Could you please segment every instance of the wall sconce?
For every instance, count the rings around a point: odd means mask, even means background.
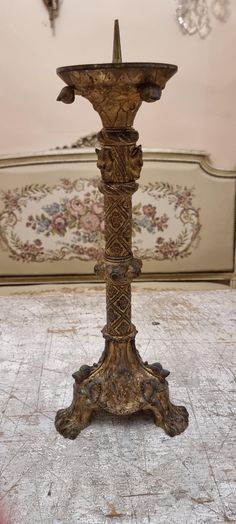
[[[60,0],[43,0],[43,2],[48,11],[49,15],[50,24],[53,34],[54,36],[55,34],[55,20],[59,15],[60,4],[61,4]]]

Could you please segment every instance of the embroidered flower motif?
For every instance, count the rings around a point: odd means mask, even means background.
[[[92,207],[93,212],[98,215],[104,214],[104,205],[101,201],[100,203],[95,203]]]
[[[59,213],[60,209],[60,207],[59,203],[55,202],[53,203],[48,206],[44,206],[42,209],[48,213],[49,215],[53,215]]]
[[[191,207],[192,203],[192,198],[193,194],[192,193],[193,191],[189,189],[185,186],[184,189],[177,185],[177,189],[174,194],[170,195],[170,203],[172,199],[175,203],[175,209],[182,207],[183,209],[187,209]]]
[[[14,194],[13,195],[9,189],[4,195],[4,199],[6,208],[10,211],[11,210],[13,211],[17,209],[20,209],[20,205],[19,200],[20,200],[20,196],[18,193]]]
[[[143,209],[144,216],[145,214],[146,216],[154,218],[154,217],[156,213],[156,207],[151,205],[152,204],[147,204],[149,205],[144,205],[142,209]]]
[[[142,229],[146,229],[148,233],[156,234],[156,229],[159,231],[164,231],[164,229],[168,228],[168,224],[169,218],[166,213],[165,213],[159,217],[156,217],[156,206],[150,205],[152,204],[147,204],[142,206],[142,212],[141,209],[141,204],[134,207],[133,212],[133,229],[134,235],[136,232],[140,233]]]
[[[39,262],[78,259],[86,261],[99,260],[103,255],[105,221],[104,223],[104,202],[103,197],[98,191],[98,179],[87,178],[71,180],[64,179],[54,186],[48,186],[44,184],[33,184],[7,191],[1,191],[4,208],[0,216],[0,225],[1,239],[7,247],[9,255],[12,259],[24,262]],[[178,185],[174,186],[166,182],[160,182],[154,181],[140,187],[140,200],[133,205],[133,248],[136,256],[149,260],[170,260],[182,258],[191,254],[191,250],[198,243],[200,227],[199,210],[193,207],[194,188],[183,187]],[[30,240],[25,241],[27,230],[23,230],[23,242],[20,237],[20,233],[25,225],[30,231]],[[174,234],[174,238],[170,236],[169,231]],[[162,232],[162,237],[157,233]]]
[[[164,238],[162,237],[158,237],[156,241],[157,244],[162,244],[164,242]]]
[[[91,212],[88,212],[86,215],[82,216],[81,217],[80,221],[80,225],[87,231],[93,232],[98,230],[100,225],[100,221],[97,215]]]
[[[74,216],[81,215],[81,216],[86,214],[86,208],[83,202],[76,196],[67,202],[67,210]]]
[[[58,231],[60,231],[65,230],[66,226],[67,223],[66,218],[62,213],[60,213],[53,216],[51,221],[52,227]]]
[[[42,215],[36,223],[34,221],[33,216],[31,221],[29,217],[29,222],[25,223],[27,227],[31,226],[34,230],[35,228],[38,233],[42,233],[47,232],[50,226],[51,222],[51,220],[50,220],[43,215]]]
[[[36,243],[36,241],[33,242],[35,243],[29,243],[29,241],[28,241],[23,244],[22,243],[22,248],[20,253],[17,257],[18,260],[21,260],[26,262],[29,261],[37,261],[39,257],[42,257],[44,253],[43,249],[40,244]]]
[[[34,242],[36,246],[41,246],[42,245],[42,241],[40,239],[36,239]]]
[[[168,224],[169,218],[166,214],[165,212],[161,217],[156,217],[156,226],[158,231],[163,231],[168,228]]]
[[[159,249],[159,251],[163,256],[163,258],[173,258],[178,255],[178,248],[173,240],[168,241],[170,242],[163,242],[158,249]]]

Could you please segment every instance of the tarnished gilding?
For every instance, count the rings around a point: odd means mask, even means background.
[[[184,431],[188,424],[188,413],[183,406],[175,406],[170,402],[166,378],[170,372],[163,369],[160,363],[149,364],[143,363],[135,345],[136,328],[131,321],[131,281],[141,273],[142,262],[132,256],[132,195],[138,188],[137,180],[142,169],[142,153],[141,146],[137,146],[138,134],[132,127],[134,118],[143,100],[148,102],[158,100],[167,81],[177,70],[176,66],[165,64],[137,64],[121,63],[121,51],[118,25],[116,21],[115,26],[113,64],[74,66],[57,69],[58,74],[69,86],[59,94],[59,98],[66,103],[73,101],[74,93],[83,96],[90,101],[100,116],[104,127],[98,136],[102,148],[96,150],[98,160],[97,165],[101,172],[100,190],[104,195],[105,233],[105,248],[104,261],[95,266],[95,272],[106,281],[106,309],[107,323],[103,330],[105,341],[105,349],[99,362],[90,366],[82,366],[73,376],[75,380],[73,401],[70,407],[57,412],[55,423],[57,430],[65,437],[73,439],[90,423],[92,413],[100,408],[117,415],[126,415],[139,411],[152,411],[156,424],[164,429],[169,436],[174,436]]]

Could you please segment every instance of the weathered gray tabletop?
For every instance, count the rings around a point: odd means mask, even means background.
[[[185,404],[190,414],[189,428],[181,435],[172,439],[153,424],[151,416],[139,414],[128,418],[119,418],[103,413],[97,415],[91,425],[74,441],[64,440],[54,429],[54,416],[57,408],[70,404],[73,379],[69,376],[84,363],[92,363],[100,357],[103,342],[98,330],[104,326],[105,297],[101,286],[88,287],[83,285],[65,293],[57,292],[0,297],[1,337],[1,375],[0,379],[1,417],[1,510],[11,524],[96,524],[113,522],[144,524],[165,524],[220,523],[236,521],[236,483],[235,464],[236,452],[235,409],[236,292],[227,288],[214,291],[162,291],[135,286],[133,297],[133,319],[138,328],[137,345],[145,360],[160,361],[170,372],[171,395],[176,404]]]

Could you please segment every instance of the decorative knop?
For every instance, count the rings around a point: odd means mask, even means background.
[[[74,88],[71,86],[65,86],[60,92],[57,98],[57,101],[60,101],[66,104],[70,104],[74,102],[75,98]]]

